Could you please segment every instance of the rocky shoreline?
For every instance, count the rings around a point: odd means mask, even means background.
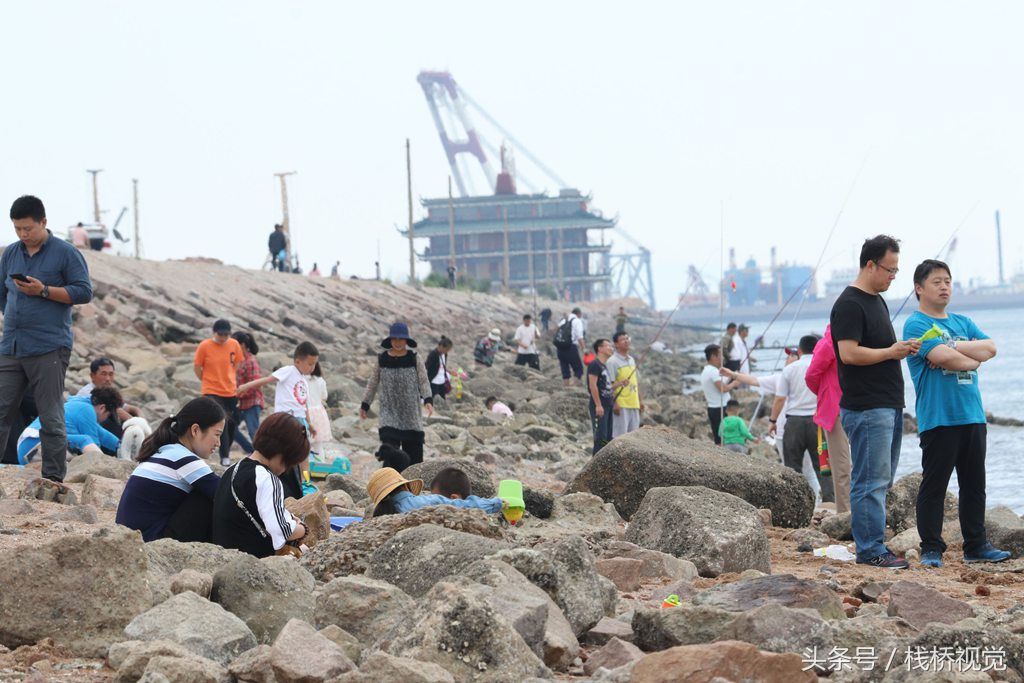
[[[113,513],[132,464],[84,455],[69,462],[69,495],[56,498],[33,482],[37,469],[0,467],[0,656],[0,680],[33,681],[445,681],[585,680],[619,682],[743,680],[942,681],[1024,680],[1024,559],[1024,521],[1006,507],[988,511],[989,536],[1017,558],[1001,565],[963,565],[959,560],[955,496],[947,497],[947,567],[891,573],[814,555],[812,549],[850,544],[849,517],[817,506],[804,477],[782,467],[766,445],[744,457],[710,443],[701,397],[680,394],[684,376],[699,371],[699,362],[683,354],[650,354],[640,370],[648,409],[643,427],[592,456],[584,391],[563,388],[552,358],[542,356],[543,373],[512,365],[512,353],[500,353],[493,369],[471,366],[474,339],[496,325],[509,337],[528,302],[517,298],[257,273],[203,262],[148,263],[89,255],[98,299],[76,311],[77,344],[67,385],[81,385],[89,357],[114,357],[125,396],[154,420],[196,393],[190,354],[216,316],[257,334],[265,373],[286,361],[295,342],[309,338],[321,348],[336,448],[352,457],[352,475],[331,475],[318,494],[288,505],[308,522],[318,540],[302,559],[259,559],[213,546],[163,540],[144,545],[138,534],[113,525]],[[356,417],[363,386],[387,323],[408,319],[424,353],[441,332],[457,341],[452,357],[470,373],[462,400],[445,402],[427,422],[426,461],[405,474],[427,478],[447,463],[464,468],[479,495],[492,494],[501,478],[519,478],[526,484],[527,517],[515,528],[480,512],[436,507],[362,522],[332,533],[326,523],[330,514],[362,514],[368,503],[363,485],[375,466],[376,424]],[[912,557],[917,543],[913,506],[920,479],[911,475],[897,482],[887,503],[893,549]],[[616,306],[590,309],[590,336],[608,335]],[[482,399],[491,394],[517,405],[512,421],[483,412]],[[699,341],[694,332],[670,327],[663,340],[677,349]],[[643,324],[631,330],[639,348],[657,329]]]

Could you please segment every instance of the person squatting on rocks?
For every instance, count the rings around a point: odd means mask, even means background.
[[[818,434],[814,418],[817,407],[817,398],[807,385],[805,375],[813,357],[813,352],[820,338],[815,335],[806,335],[800,338],[797,350],[798,360],[786,366],[782,372],[776,388],[776,393],[769,420],[771,424],[768,435],[775,436],[777,421],[785,410],[786,428],[783,440],[783,457],[785,465],[797,472],[802,472],[805,454],[810,454],[810,459],[818,484],[822,502],[834,502],[834,491],[831,476],[821,474],[819,457],[817,452]]]
[[[134,460],[143,442],[152,432],[149,422],[143,418],[140,409],[123,402],[116,410],[109,413],[108,417],[100,422],[101,426],[120,440],[120,446],[115,450],[111,450],[101,445],[103,452],[109,455],[117,455],[123,459]],[[90,364],[90,382],[81,388],[74,396],[88,399],[96,388],[114,388],[116,371],[113,361],[104,357],[93,360]]]
[[[451,375],[447,368],[448,355],[453,347],[453,342],[446,336],[442,335],[435,349],[429,352],[425,361],[425,366],[430,382],[432,397],[440,397],[444,400],[451,391]]]
[[[240,343],[231,337],[231,325],[227,320],[219,319],[213,324],[213,337],[203,341],[199,344],[194,356],[194,373],[201,383],[201,394],[210,398],[219,404],[226,416],[226,420],[219,451],[221,465],[226,466],[230,464],[230,451],[237,425],[235,416],[237,412],[237,369],[245,357]]]
[[[367,484],[367,492],[373,503],[373,518],[390,514],[402,514],[426,507],[441,505],[450,505],[454,507],[480,509],[489,514],[500,512],[503,507],[503,501],[499,498],[481,498],[470,494],[468,477],[460,470],[456,468],[442,469],[431,483],[431,494],[422,494],[424,481],[420,479],[406,479],[397,471],[389,467],[383,467],[373,472]]]
[[[423,462],[424,431],[421,405],[426,411],[428,416],[433,415],[432,394],[426,368],[414,350],[417,345],[405,323],[397,322],[391,325],[388,335],[380,344],[385,350],[378,357],[378,362],[368,382],[360,408],[360,419],[365,419],[379,388],[380,394],[379,435],[381,442],[398,447],[409,455],[412,465]]]
[[[899,269],[899,242],[891,236],[880,235],[864,241],[859,260],[860,270],[856,280],[841,293],[832,307],[830,321],[842,394],[840,418],[851,445],[851,499],[852,527],[857,553],[857,563],[892,569],[905,569],[909,564],[891,552],[885,544],[886,514],[886,495],[892,484],[899,460],[903,425],[904,387],[900,361],[921,349],[917,340],[897,341],[883,293],[888,290]]]
[[[727,381],[721,376],[720,371],[722,367],[722,354],[721,347],[715,344],[711,344],[704,348],[705,357],[707,362],[700,375],[701,386],[706,399],[709,424],[713,440],[717,444],[722,444],[719,429],[724,413],[724,408],[730,399],[730,391],[739,386],[740,382],[735,380]]]
[[[593,350],[596,357],[587,367],[587,382],[589,402],[588,407],[590,415],[593,438],[592,454],[595,454],[612,440],[613,383],[608,372],[607,363],[613,352],[612,343],[607,339],[599,339],[593,343]]]
[[[260,558],[273,555],[300,554],[300,542],[307,534],[306,526],[284,507],[285,494],[281,479],[286,472],[294,471],[308,456],[310,449],[306,426],[288,412],[275,412],[263,421],[253,440],[254,452],[227,469],[221,479],[214,498],[212,536],[213,542],[223,547],[243,551]]]
[[[921,538],[921,565],[940,568],[946,545],[942,538],[945,496],[952,470],[957,471],[959,490],[959,518],[963,539],[964,562],[1000,562],[1009,558],[1012,553],[997,549],[987,540],[985,526],[987,421],[981,399],[978,370],[981,364],[996,356],[996,344],[968,316],[947,312],[953,289],[950,267],[942,261],[928,259],[916,267],[914,274],[915,291],[920,308],[909,316],[903,327],[903,340],[921,339],[934,326],[941,334],[922,342],[918,353],[907,359],[916,395],[916,411],[922,456],[923,477],[916,505],[917,528]]]
[[[311,342],[305,341],[297,345],[293,355],[293,363],[280,368],[270,375],[248,383],[238,389],[239,393],[253,389],[258,389],[269,383],[276,383],[274,413],[288,413],[300,422],[314,440],[318,436],[311,426],[309,412],[309,387],[306,377],[312,373],[319,360],[319,351]],[[308,473],[308,451],[307,458],[302,459],[296,467],[287,470],[281,477],[287,497],[300,498],[304,495],[302,490],[303,472]],[[253,443],[254,451],[257,446]]]
[[[494,328],[486,335],[479,339],[474,349],[474,361],[479,364],[489,367],[493,366],[494,360],[497,352],[501,345],[501,334],[499,328]]]
[[[515,331],[514,338],[517,353],[515,365],[526,365],[536,370],[540,371],[540,361],[536,341],[540,334],[538,328],[533,323],[531,315],[525,314],[521,325]]]
[[[741,359],[732,360],[734,345],[734,338],[736,334],[737,326],[735,322],[729,322],[724,333],[721,338],[719,345],[721,348],[724,361],[722,366],[737,373],[740,371]]]
[[[580,381],[583,374],[581,354],[585,349],[585,339],[581,317],[582,313],[579,307],[573,309],[571,314],[560,320],[553,340],[565,387],[571,386],[571,376]]]
[[[148,542],[163,538],[171,538],[183,542],[210,542],[212,538],[213,502],[219,479],[204,460],[218,449],[226,417],[220,405],[207,396],[190,400],[176,415],[164,419],[153,434],[145,440],[136,458],[139,463],[130,476],[123,491],[116,513],[116,523],[141,532],[144,541]]]
[[[64,413],[64,383],[73,343],[72,324],[72,306],[92,301],[93,289],[86,263],[80,252],[66,241],[54,238],[48,229],[44,205],[37,197],[25,195],[14,201],[9,214],[19,241],[7,246],[0,258],[0,307],[3,311],[3,332],[0,341],[0,444],[6,444],[14,412],[18,410],[26,388],[32,392],[38,410],[42,451],[42,477],[57,482],[63,482],[67,464],[67,447]]]
[[[636,430],[640,427],[641,414],[645,409],[639,385],[636,360],[630,355],[631,341],[627,332],[615,332],[612,341],[615,351],[605,364],[613,383],[613,398],[612,435],[613,439]]]
[[[816,410],[813,421],[822,431],[827,444],[833,483],[837,513],[850,512],[850,488],[851,466],[849,441],[839,419],[839,405],[842,393],[839,382],[836,366],[836,360],[830,326],[826,326],[825,335],[816,344],[811,362],[806,371],[805,380],[808,387],[817,397]]]
[[[513,407],[499,400],[493,396],[488,396],[483,403],[488,412],[508,418],[514,418]]]
[[[235,441],[247,455],[254,451],[251,442],[259,426],[260,418],[265,402],[262,390],[257,388],[238,393],[237,418],[238,427],[235,432]],[[262,377],[262,372],[258,361],[256,357],[259,352],[259,347],[252,335],[246,332],[238,331],[231,336],[239,343],[243,350],[244,356],[236,371],[236,382],[239,387]],[[248,439],[241,429],[243,423],[248,431]]]
[[[120,393],[114,388],[95,389],[90,397],[71,397],[64,405],[64,422],[67,442],[69,449],[76,453],[94,452],[99,453],[106,451],[117,454],[120,446],[120,440],[101,425],[122,401]],[[38,417],[23,430],[19,438],[18,448],[19,464],[26,464],[34,459],[41,447],[40,434],[41,424]]]
[[[746,445],[747,441],[756,441],[755,437],[751,434],[743,418],[739,416],[740,406],[738,401],[731,399],[727,403],[725,409],[726,416],[722,419],[719,429],[719,435],[725,448],[741,454],[747,454],[749,451]]]

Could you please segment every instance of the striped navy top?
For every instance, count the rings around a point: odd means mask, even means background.
[[[145,461],[138,465],[127,482],[117,510],[116,523],[141,531],[145,541],[152,541],[160,538],[168,522],[181,503],[195,489],[213,501],[219,480],[205,461],[179,443],[164,446]]]

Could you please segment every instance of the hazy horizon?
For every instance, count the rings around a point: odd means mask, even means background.
[[[957,281],[997,279],[993,211],[1001,209],[1006,277],[1024,267],[1024,203],[1021,198],[1024,97],[1014,85],[1024,60],[1017,34],[1024,6],[1004,1],[970,6],[924,2],[829,5],[814,2],[699,4],[624,8],[620,3],[521,3],[509,12],[463,2],[358,7],[324,2],[176,3],[173,8],[121,1],[77,2],[66,0],[6,6],[8,33],[0,52],[8,69],[5,150],[0,182],[7,202],[26,192],[43,198],[55,233],[93,214],[89,168],[101,168],[100,195],[108,225],[131,203],[131,178],[138,178],[144,252],[147,258],[211,257],[253,269],[263,264],[269,230],[281,218],[277,171],[299,171],[288,183],[295,247],[307,272],[315,259],[324,273],[340,258],[343,275],[372,276],[379,243],[384,276],[403,282],[408,272],[407,244],[395,229],[406,225],[405,138],[412,140],[414,197],[445,196],[449,169],[415,75],[422,69],[448,70],[473,97],[569,184],[594,195],[592,203],[652,251],[658,307],[670,309],[686,286],[686,267],[697,264],[713,289],[718,279],[722,224],[725,246],[766,266],[774,244],[782,261],[815,264],[847,193],[850,197],[820,271],[819,288],[834,270],[853,266],[861,240],[883,231],[903,239],[902,271],[892,292],[909,291],[913,263],[934,256],[967,214],[951,264]],[[131,233],[130,211],[120,229]]]

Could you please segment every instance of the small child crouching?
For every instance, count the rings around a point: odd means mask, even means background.
[[[424,484],[422,479],[406,479],[393,468],[383,467],[372,474],[367,485],[367,491],[374,505],[373,517],[389,514],[405,513],[426,507],[438,505],[450,505],[456,507],[481,509],[490,514],[502,511],[503,503],[500,498],[481,498],[470,494],[468,477],[460,470],[450,468],[440,471],[432,484],[432,493],[422,494]]]
[[[725,407],[726,416],[722,420],[719,430],[723,445],[729,450],[743,454],[748,454],[747,442],[756,440],[749,430],[743,418],[739,416],[740,404],[735,400],[729,400]]]

